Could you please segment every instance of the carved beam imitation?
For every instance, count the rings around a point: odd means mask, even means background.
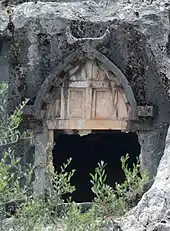
[[[102,44],[103,42],[107,40],[110,34],[110,32],[108,28],[106,30],[104,34],[102,35],[104,36],[93,38],[89,37],[81,38],[77,38],[73,36],[71,30],[70,26],[69,25],[66,29],[66,35],[68,44],[73,44],[77,42],[84,42],[89,41],[93,42],[94,41],[96,45]]]
[[[156,111],[155,113],[155,108],[153,106],[149,106],[145,105],[147,106],[138,106],[138,110],[137,113],[139,117],[153,117],[151,118],[155,117]]]

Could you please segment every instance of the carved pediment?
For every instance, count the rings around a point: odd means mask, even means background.
[[[94,129],[103,129],[106,127],[105,129],[114,129],[114,126],[118,126],[126,127],[129,116],[130,108],[128,103],[124,92],[121,86],[118,86],[116,82],[116,77],[103,68],[98,65],[93,61],[87,61],[87,62],[79,64],[72,69],[67,75],[68,77],[61,88],[56,88],[57,90],[55,94],[53,94],[53,99],[48,105],[47,121],[55,122],[60,130],[65,128],[69,129],[85,129],[89,128]]]

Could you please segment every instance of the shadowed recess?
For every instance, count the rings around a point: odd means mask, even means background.
[[[122,170],[121,169],[121,163],[120,158],[128,153],[130,157],[128,161],[128,164],[131,169],[136,160],[136,157],[138,157],[140,153],[140,145],[136,133],[124,133],[120,131],[93,131],[89,134],[84,136],[80,136],[79,134],[65,134],[60,131],[55,131],[55,145],[53,151],[53,162],[55,171],[59,171],[60,168],[63,162],[66,162],[67,159],[71,157],[72,161],[70,165],[67,170],[76,169],[76,171],[71,181],[72,184],[76,186],[76,191],[72,195],[72,199],[77,202],[91,202],[94,196],[91,190],[90,176],[89,173],[93,173],[99,162],[102,160],[107,164],[106,168],[107,176],[107,183],[114,187],[115,182],[123,182],[125,178]]]

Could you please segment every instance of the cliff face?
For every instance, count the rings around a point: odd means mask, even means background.
[[[139,203],[136,208],[131,211],[126,217],[119,221],[120,223],[120,227],[125,231],[166,231],[170,230],[170,128],[167,134],[165,151],[160,163],[154,183],[148,192],[146,192]]]
[[[109,40],[100,45],[95,45],[95,49],[104,55],[118,67],[127,78],[132,89],[138,105],[154,105],[157,110],[157,116],[154,121],[155,124],[162,124],[166,123],[170,124],[170,106],[169,91],[170,69],[170,4],[169,0],[163,0],[143,1],[135,0],[125,1],[121,0],[109,1],[59,1],[49,2],[45,1],[39,2],[22,2],[10,0],[9,2],[13,11],[11,17],[14,28],[13,33],[6,29],[9,22],[9,16],[4,8],[5,2],[1,2],[0,9],[0,81],[7,78],[9,82],[9,94],[12,101],[11,105],[15,106],[25,97],[30,98],[30,104],[33,105],[38,92],[42,84],[55,68],[59,68],[69,62],[69,58],[71,54],[80,49],[80,45],[76,43],[72,44],[67,43],[66,28],[70,26],[73,35],[77,38],[95,38],[103,36],[108,27],[110,34]],[[169,148],[169,132],[167,138],[167,145],[164,156],[160,165],[155,182],[151,189],[146,193],[137,207],[126,221],[121,222],[122,229],[128,231],[136,231],[153,230],[157,223],[166,216],[166,210],[169,209],[169,162],[168,158]],[[154,150],[159,149],[161,145],[152,137],[146,133],[141,140],[145,144],[143,140],[152,139],[148,141],[151,148],[147,150],[149,153]],[[159,160],[162,154],[159,150],[158,155],[155,158]],[[4,57],[4,53],[8,54],[8,62]],[[159,140],[164,139],[161,134]],[[7,68],[4,69],[4,61]],[[164,137],[166,133],[161,133]],[[167,226],[162,223],[161,226]]]
[[[156,105],[158,112],[159,121],[169,122],[169,80],[170,76],[169,72],[170,60],[169,55],[170,51],[169,30],[170,25],[169,20],[169,3],[166,1],[161,1],[157,0],[152,3],[148,1],[99,1],[59,2],[27,2],[12,6],[13,13],[11,17],[14,27],[14,39],[9,41],[9,77],[11,85],[12,97],[18,99],[25,97],[30,98],[33,103],[41,84],[56,66],[63,62],[67,56],[79,48],[76,44],[71,45],[67,43],[66,34],[67,25],[71,25],[72,34],[76,37],[98,37],[103,35],[108,27],[110,31],[110,39],[108,43],[96,48],[115,64],[126,76],[131,86],[136,98],[138,105]],[[0,41],[3,45],[6,35],[11,36],[10,32],[6,30],[9,20],[6,10],[2,7],[0,11]],[[17,81],[16,85],[23,85],[12,89],[19,75],[22,75],[22,81]]]
[[[59,21],[69,21],[74,20],[78,21],[99,22],[105,23],[108,22],[116,22],[130,24],[145,36],[148,44],[153,52],[155,56],[158,66],[161,67],[161,71],[165,74],[167,73],[167,64],[168,60],[167,56],[170,52],[168,36],[170,27],[168,10],[169,8],[169,2],[165,0],[164,1],[156,0],[151,3],[148,1],[134,1],[136,0],[128,1],[108,1],[104,0],[102,1],[60,1],[50,2],[46,1],[35,4],[34,2],[26,2],[22,4],[13,5],[13,10],[14,10],[12,18],[16,30],[26,27],[26,30],[30,23],[31,23],[35,33],[42,29],[50,35],[56,35],[63,28],[63,24]],[[0,18],[0,30],[1,32],[7,27],[8,19],[6,12],[2,7]],[[100,31],[94,33],[91,30],[91,34],[95,37]],[[17,4],[14,0],[11,4]],[[90,33],[87,27],[86,29],[87,33]],[[39,21],[40,25],[37,25]]]

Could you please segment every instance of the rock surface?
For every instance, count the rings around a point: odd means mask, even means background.
[[[155,180],[152,186],[143,196],[141,200],[138,204],[136,208],[135,208],[125,217],[120,221],[120,225],[123,231],[170,231],[170,127],[167,134],[165,151],[160,163]]]
[[[72,21],[83,21],[92,22],[90,26],[98,22],[105,25],[106,24],[111,27],[113,39],[116,33],[116,45],[112,44],[109,50],[105,49],[103,52],[108,53],[112,47],[115,53],[110,55],[110,60],[114,55],[115,63],[125,72],[125,67],[134,66],[135,62],[130,65],[126,60],[133,60],[133,53],[135,53],[134,60],[137,60],[137,54],[142,53],[139,57],[139,62],[144,56],[146,59],[144,63],[146,78],[146,82],[144,85],[144,78],[141,72],[137,72],[132,77],[134,89],[136,88],[137,77],[141,76],[140,82],[141,86],[146,85],[146,89],[151,86],[158,93],[158,85],[154,82],[157,76],[160,78],[160,84],[163,84],[167,91],[169,91],[168,79],[170,79],[170,18],[169,14],[170,4],[169,0],[156,0],[150,1],[135,0],[127,1],[123,0],[107,1],[90,1],[60,2],[39,2],[35,5],[34,1],[16,5],[17,1],[10,1],[15,4],[13,7],[12,22],[14,23],[17,41],[22,44],[21,55],[20,59],[23,66],[23,71],[27,72],[27,87],[32,96],[44,80],[44,73],[48,75],[48,70],[53,68],[60,57],[62,61],[64,56],[68,56],[72,49],[66,43],[65,34],[65,27]],[[123,231],[153,231],[160,230],[165,231],[170,230],[169,216],[170,202],[170,128],[167,137],[164,155],[161,161],[155,181],[151,188],[142,198],[137,207],[119,222]],[[1,7],[0,1],[0,40],[3,35],[9,21],[8,16],[5,9]],[[147,99],[146,103],[150,103],[154,95],[149,88],[146,94]],[[133,50],[132,42],[137,40],[137,44],[141,43],[141,50]],[[154,72],[151,72],[146,64],[148,60]],[[95,37],[99,36],[100,28],[95,30]],[[165,101],[163,98],[159,105],[159,110]],[[122,28],[127,24],[125,33],[121,32]],[[43,69],[41,71],[38,66],[41,61]],[[167,107],[159,113],[164,116],[164,111]],[[31,90],[33,81],[35,91]],[[131,29],[127,28],[132,25],[135,32]],[[42,40],[46,42],[45,45],[41,44]],[[131,39],[131,43],[124,42]],[[140,37],[140,42],[135,38]],[[47,73],[45,73],[44,66],[46,67]],[[152,76],[154,81],[151,81],[150,76]],[[134,36],[128,36],[131,32]],[[93,29],[89,33],[93,34]],[[136,31],[140,33],[138,37]],[[40,40],[38,45],[37,39]],[[153,103],[157,102],[156,98]],[[53,50],[50,54],[49,50]],[[161,97],[159,92],[158,97]],[[118,227],[116,231],[121,228]],[[142,38],[144,42],[141,42]]]
[[[162,107],[169,99],[165,101],[163,97],[168,97],[170,73],[170,58],[168,54],[170,53],[169,29],[170,25],[169,20],[169,11],[170,5],[168,0],[154,0],[151,5],[149,0],[142,1],[134,0],[129,1],[125,0],[105,1],[107,0],[95,1],[90,0],[86,1],[82,1],[38,2],[27,2],[12,6],[13,12],[12,17],[12,21],[15,27],[15,37],[18,42],[18,47],[21,47],[17,62],[21,65],[20,69],[24,72],[27,85],[27,93],[26,97],[33,101],[40,86],[51,70],[67,57],[76,47],[68,45],[65,34],[66,28],[70,23],[79,28],[74,30],[80,32],[79,37],[99,37],[105,32],[107,25],[111,33],[112,38],[109,47],[105,46],[101,47],[100,51],[110,59],[113,63],[119,67],[126,76],[131,85],[139,105],[150,104],[152,105],[159,104],[159,108],[162,122],[167,122],[166,113],[168,106]],[[0,37],[3,36],[7,27],[9,20],[6,10],[0,7]],[[34,90],[32,86],[32,81],[35,81]],[[156,95],[155,92],[159,92],[159,96]],[[155,99],[153,101],[153,94],[155,95]],[[26,94],[25,91],[19,94]],[[141,85],[138,90],[137,85]],[[152,83],[152,89],[149,88]],[[14,73],[14,69],[10,72]],[[145,96],[140,95],[145,94]]]
[[[169,79],[170,60],[166,55],[169,42],[168,40],[169,28],[170,25],[168,16],[169,12],[170,4],[168,0],[154,0],[151,5],[149,0],[142,1],[134,0],[129,1],[123,0],[119,0],[111,1],[107,0],[95,1],[90,0],[86,1],[67,1],[47,2],[39,2],[36,4],[33,2],[28,2],[14,6],[13,7],[13,13],[12,20],[14,23],[16,30],[26,26],[30,20],[33,24],[37,23],[34,19],[40,18],[41,24],[47,31],[50,34],[56,34],[62,26],[58,19],[61,18],[67,20],[84,20],[96,22],[103,21],[103,22],[115,20],[133,24],[140,31],[147,36],[148,44],[151,48],[157,59],[157,64],[161,67],[162,73],[166,74]],[[0,32],[4,31],[7,26],[8,20],[8,15],[1,5],[0,10]],[[14,5],[17,1],[13,1]]]

